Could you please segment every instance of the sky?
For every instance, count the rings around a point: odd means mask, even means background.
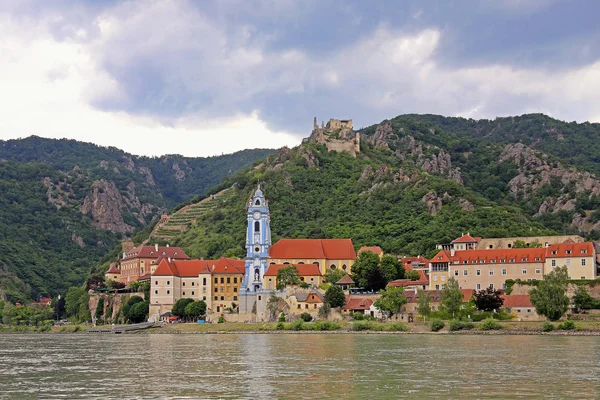
[[[120,148],[136,155],[181,154],[187,156],[219,155],[247,148],[273,148],[296,145],[311,132],[313,120],[352,119],[356,129],[405,113],[428,113],[477,119],[540,112],[562,120],[600,122],[600,1],[507,0],[429,1],[227,0],[219,1],[153,0],[116,1],[0,0],[0,140],[33,136],[68,138]]]

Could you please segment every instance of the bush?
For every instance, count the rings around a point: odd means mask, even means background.
[[[544,332],[550,332],[554,330],[554,326],[552,323],[548,322],[544,322],[541,327],[541,330]]]
[[[467,321],[463,321],[455,319],[454,319],[449,322],[448,330],[450,331],[469,330],[474,328],[474,326],[473,322]]]
[[[362,331],[369,330],[373,329],[373,323],[370,321],[353,321],[351,329],[357,331]]]
[[[286,321],[286,317],[284,313],[281,313],[279,317],[279,321],[278,319],[279,322],[284,322]]]
[[[297,320],[293,322],[290,326],[290,329],[293,330],[299,331],[303,329],[304,321],[301,319],[297,319]]]
[[[313,318],[311,314],[307,312],[305,312],[301,314],[300,317],[304,322],[311,322]]]
[[[430,323],[430,330],[433,332],[437,332],[444,328],[445,325],[443,321],[439,319],[433,319]]]
[[[408,326],[403,323],[399,322],[397,322],[389,325],[389,330],[392,331],[400,331],[405,332],[409,330]]]
[[[493,318],[489,318],[485,320],[480,324],[480,330],[498,330],[503,329],[503,326]]]
[[[570,320],[567,320],[562,323],[558,325],[558,329],[561,330],[573,330],[577,327],[576,326],[574,322]]]
[[[219,323],[225,323],[225,318],[222,314],[220,317],[219,315],[218,322]]]
[[[341,325],[337,323],[329,321],[318,321],[314,323],[314,330],[322,331],[326,331],[337,330],[341,328]]]
[[[358,321],[364,320],[365,318],[365,314],[357,311],[358,312],[354,312],[352,315],[353,320]]]
[[[282,322],[278,322],[276,326],[276,330],[283,330],[285,328],[285,324]]]

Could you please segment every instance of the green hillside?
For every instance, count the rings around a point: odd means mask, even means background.
[[[274,151],[270,150],[247,150],[219,157],[193,158],[170,156],[151,158],[134,156],[114,148],[107,148],[71,140],[55,140],[30,137],[26,139],[0,142],[0,299],[6,297],[12,301],[25,301],[43,295],[54,295],[65,292],[67,287],[82,283],[94,266],[109,259],[109,252],[116,254],[120,240],[147,226],[151,221],[177,204],[205,192],[226,177],[250,166]]]

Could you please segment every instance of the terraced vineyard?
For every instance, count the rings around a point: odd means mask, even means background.
[[[149,240],[155,239],[168,241],[187,229],[208,210],[214,209],[217,205],[230,198],[236,193],[232,186],[219,192],[194,204],[182,208],[172,215],[168,216],[164,216],[156,226],[151,235]]]

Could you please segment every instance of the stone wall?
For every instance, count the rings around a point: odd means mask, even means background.
[[[511,248],[515,241],[519,240],[528,243],[533,243],[537,242],[544,246],[546,242],[551,245],[554,244],[559,244],[569,242],[579,243],[584,242],[584,238],[577,235],[564,235],[560,236],[546,236],[524,237],[498,238],[493,238],[481,239],[477,246],[478,250],[494,248],[492,249],[507,249],[510,243]]]

